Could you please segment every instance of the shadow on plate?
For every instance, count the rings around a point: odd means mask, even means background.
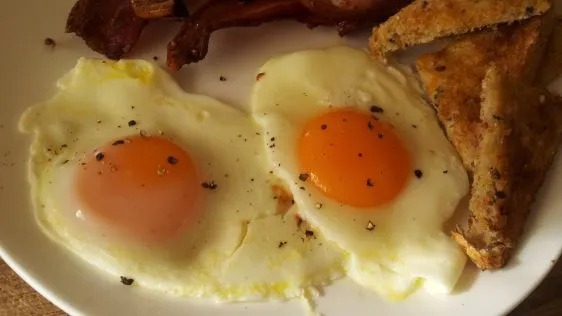
[[[472,262],[468,261],[460,278],[452,294],[457,295],[470,290],[475,281],[477,280],[480,275],[480,272],[476,266]]]

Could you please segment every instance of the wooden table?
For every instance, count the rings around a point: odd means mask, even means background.
[[[65,314],[36,292],[18,277],[4,262],[0,260],[0,316],[38,315],[45,316],[57,316]],[[523,302],[510,316],[562,316],[562,260],[560,260],[545,281],[534,291],[532,295]]]

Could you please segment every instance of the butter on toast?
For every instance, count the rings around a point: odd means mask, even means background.
[[[369,46],[372,54],[383,59],[390,53],[420,44],[428,43],[436,39],[449,36],[460,35],[502,23],[510,23],[530,18],[530,17],[543,14],[551,8],[550,0],[481,0],[477,1],[463,0],[416,0],[393,16],[384,23],[374,28],[369,42]]]
[[[489,66],[493,62],[502,71],[508,73],[510,77],[530,81],[534,79],[549,36],[554,22],[554,17],[551,13],[528,20],[510,25],[504,25],[494,30],[490,30],[469,34],[455,41],[441,51],[421,56],[417,59],[416,64],[423,85],[433,105],[449,139],[456,148],[469,174],[473,171],[478,155],[480,112],[481,83]]]
[[[480,144],[479,157],[474,173],[474,178],[469,205],[470,213],[467,230],[454,232],[453,237],[481,270],[502,268],[509,260],[520,237],[531,205],[553,160],[562,137],[562,98],[550,94],[546,89],[533,87],[504,73],[493,65],[487,72],[482,84],[482,105],[480,115],[482,123],[482,139]]]

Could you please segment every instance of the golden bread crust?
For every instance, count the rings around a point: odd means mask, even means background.
[[[552,13],[520,23],[502,26],[494,30],[490,30],[469,34],[455,41],[441,51],[421,56],[417,60],[416,65],[425,90],[429,96],[448,137],[459,153],[466,169],[471,173],[478,157],[478,147],[480,139],[479,129],[480,123],[480,100],[482,88],[481,83],[489,66],[493,62],[503,72],[516,79],[532,81],[535,76],[554,21]]]
[[[530,207],[538,190],[542,184],[545,176],[552,163],[562,137],[562,99],[549,93],[546,89],[533,87],[526,83],[502,72],[501,68],[493,65],[487,72],[482,83],[482,105],[480,114],[482,138],[479,151],[479,158],[474,171],[474,178],[469,205],[470,213],[467,230],[454,232],[453,237],[480,269],[497,269],[506,265],[522,233]]]
[[[436,39],[455,35],[459,35],[502,23],[510,23],[530,18],[530,17],[543,14],[551,8],[550,0],[484,0],[472,1],[450,0],[417,0],[412,3],[390,18],[384,23],[374,28],[369,43],[370,50],[374,56],[384,59],[388,54],[397,51],[416,45],[430,42]]]
[[[562,58],[559,57],[562,56],[562,20],[559,16],[556,21],[549,41],[546,50],[543,60],[539,69],[539,72],[537,80],[539,85],[546,86],[559,76],[562,74]]]

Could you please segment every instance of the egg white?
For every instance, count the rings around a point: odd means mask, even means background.
[[[328,242],[301,240],[296,225],[286,223],[283,214],[276,214],[277,202],[271,189],[276,180],[267,170],[260,137],[260,130],[248,115],[208,97],[184,93],[167,73],[151,63],[139,60],[107,61],[81,58],[74,69],[57,82],[58,92],[48,101],[29,108],[21,118],[20,127],[23,132],[33,134],[30,158],[30,178],[38,223],[46,233],[82,258],[113,275],[116,283],[121,275],[135,279],[135,284],[181,295],[210,298],[222,301],[238,301],[254,299],[299,297],[316,286],[324,284],[341,275],[340,250]],[[205,181],[213,181],[219,186],[214,190],[203,191],[203,217],[174,240],[165,244],[142,244],[122,239],[109,231],[98,221],[76,208],[77,202],[70,194],[73,174],[85,156],[100,146],[117,139],[136,134],[157,135],[171,139],[190,153]],[[278,245],[282,241],[287,242],[281,249]],[[128,126],[132,119],[137,124]],[[257,268],[256,261],[264,264]]]
[[[370,58],[366,52],[346,47],[335,47],[327,49],[296,52],[271,59],[259,71],[259,78],[254,87],[251,102],[254,118],[264,129],[263,139],[271,167],[276,175],[283,179],[292,192],[302,215],[328,239],[336,243],[350,255],[347,264],[348,275],[359,283],[392,299],[403,298],[421,283],[433,293],[450,293],[462,273],[466,258],[462,251],[442,230],[443,223],[452,216],[460,199],[467,195],[469,187],[467,175],[454,150],[442,132],[431,108],[425,103],[421,89],[411,73],[403,67],[387,66]],[[299,180],[300,171],[296,151],[299,138],[306,122],[332,109],[351,106],[370,115],[369,110],[373,104],[383,108],[384,112],[375,114],[391,125],[412,156],[415,169],[423,170],[423,175],[419,180],[412,171],[407,187],[389,204],[366,211],[345,205],[326,197],[314,186]]]

